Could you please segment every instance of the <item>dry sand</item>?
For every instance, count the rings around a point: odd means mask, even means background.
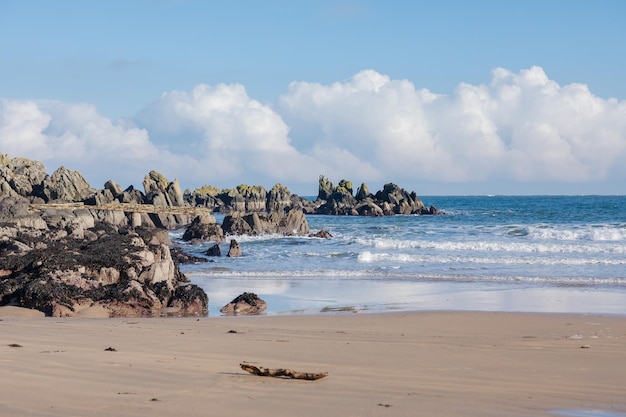
[[[302,416],[573,416],[626,417],[626,317],[579,315],[444,312],[219,318],[107,319],[82,318],[66,319],[25,317],[14,309],[0,311],[0,416]],[[315,381],[292,380],[249,375],[238,367],[244,361],[267,367],[284,367],[307,372],[328,371],[328,377]]]

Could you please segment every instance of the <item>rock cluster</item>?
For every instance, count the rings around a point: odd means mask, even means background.
[[[353,195],[352,182],[342,179],[336,187],[325,177],[320,176],[318,194],[315,207],[307,212],[314,214],[377,216],[384,216],[398,214],[408,215],[413,214],[428,215],[440,213],[434,206],[426,208],[424,204],[417,196],[415,192],[410,193],[393,183],[384,184],[383,189],[374,194],[370,193],[365,182],[357,189],[356,195]]]
[[[47,213],[38,219],[24,211],[22,198],[6,197],[0,201],[3,208],[0,226],[0,305],[17,305],[42,311],[48,316],[71,317],[95,309],[104,310],[109,317],[149,317],[167,314],[190,315],[206,314],[208,299],[203,290],[192,284],[180,271],[169,250],[169,237],[165,230],[153,228],[118,228],[94,219],[87,210],[66,211],[59,213]]]

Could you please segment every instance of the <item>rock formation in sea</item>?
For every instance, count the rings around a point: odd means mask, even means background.
[[[371,195],[367,186],[364,182],[357,190],[356,195],[353,195],[352,182],[342,179],[336,187],[326,177],[320,176],[316,204],[313,214],[351,215],[374,216],[381,216],[399,214],[418,214],[422,215],[439,214],[438,210],[433,206],[426,208],[424,204],[418,197],[415,192],[409,192],[392,183],[385,184],[383,189]]]

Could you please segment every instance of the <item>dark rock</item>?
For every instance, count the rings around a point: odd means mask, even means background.
[[[328,239],[334,237],[326,230],[321,230],[313,234],[309,234],[309,237],[313,237],[317,238]]]
[[[221,255],[221,249],[219,244],[217,243],[213,245],[206,251],[206,255],[209,256],[216,257],[220,257]]]
[[[235,239],[231,239],[230,244],[229,250],[227,256],[228,257],[241,257],[242,253],[241,248],[239,244]]]
[[[244,292],[222,308],[220,312],[227,315],[254,315],[259,314],[266,310],[267,306],[266,302],[253,293]]]
[[[191,254],[186,253],[182,248],[178,247],[171,247],[170,250],[172,258],[174,261],[180,264],[203,263],[209,262],[209,260],[205,258],[195,256]]]
[[[201,289],[189,283],[172,258],[168,246],[161,244],[151,244],[146,241],[159,241],[158,234],[145,230],[141,230],[142,235],[126,230],[118,230],[98,221],[89,231],[97,238],[92,240],[68,239],[56,231],[21,231],[16,238],[5,245],[5,256],[0,257],[0,305],[13,304],[42,311],[48,316],[65,317],[73,316],[88,308],[104,308],[110,317],[149,317],[164,314],[165,309],[171,308],[182,315],[197,314],[208,305]],[[31,249],[26,251],[15,250],[16,242]],[[59,214],[60,220],[72,218],[68,215]]]

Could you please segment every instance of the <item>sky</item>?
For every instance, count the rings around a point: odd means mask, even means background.
[[[100,189],[107,180],[140,188],[145,174],[154,169],[191,190],[206,184],[228,189],[244,183],[269,188],[279,182],[300,195],[316,195],[320,174],[336,183],[343,178],[376,191],[390,181],[419,195],[530,194],[626,194],[626,2],[619,0],[488,1],[244,0],[217,1],[203,0],[0,0],[0,153],[43,161],[50,174],[60,166],[80,171],[92,186]]]

